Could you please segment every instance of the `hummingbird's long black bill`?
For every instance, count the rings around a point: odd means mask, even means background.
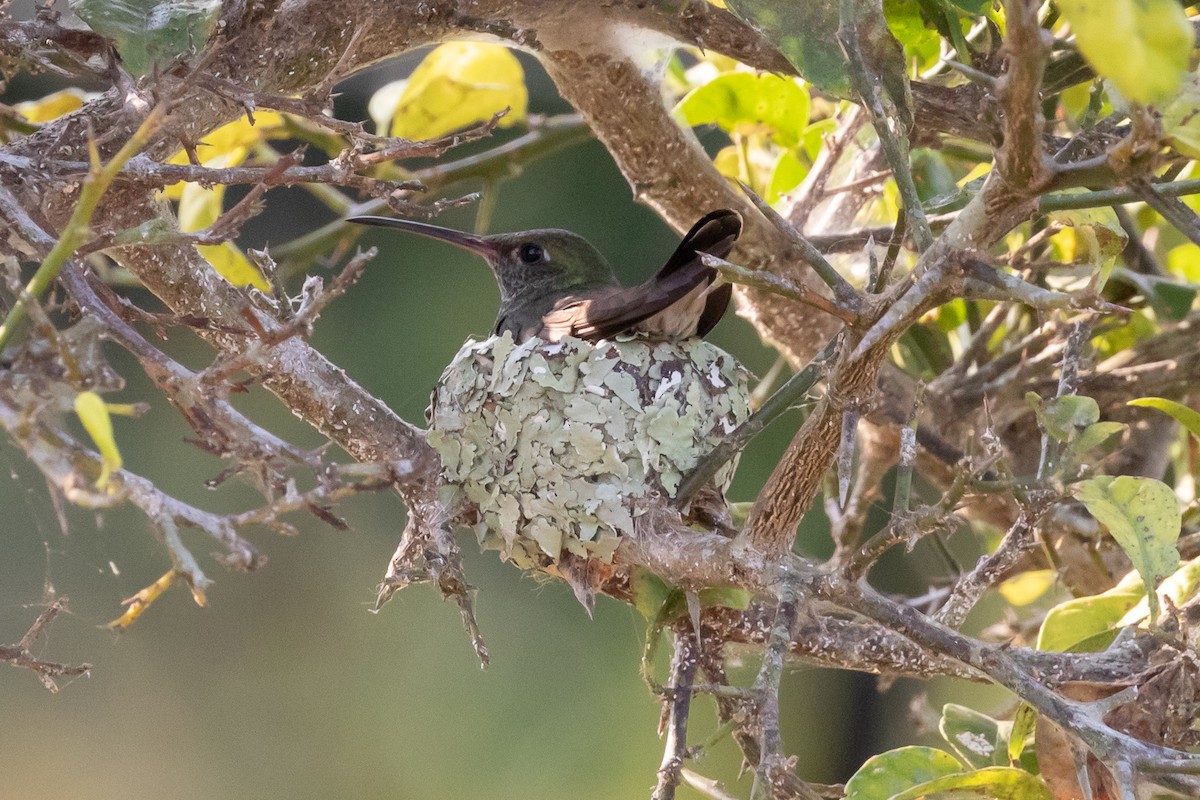
[[[496,255],[496,246],[486,238],[452,229],[412,220],[378,216],[357,216],[347,218],[347,222],[401,230],[444,241],[488,259]]]

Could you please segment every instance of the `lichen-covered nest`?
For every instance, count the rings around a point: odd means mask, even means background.
[[[630,338],[594,344],[569,337],[553,344],[534,338],[518,345],[507,334],[477,342],[469,339],[442,374],[429,411],[429,442],[441,456],[443,476],[456,496],[475,507],[479,542],[526,568],[549,567],[564,559],[609,562],[622,537],[634,535],[634,518],[652,496],[672,497],[684,474],[750,414],[748,372],[730,355],[702,340],[669,343]],[[717,473],[715,484],[723,492],[733,475],[733,462]]]

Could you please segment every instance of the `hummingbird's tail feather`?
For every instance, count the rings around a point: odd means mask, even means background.
[[[706,299],[705,305],[697,324],[696,336],[703,337],[714,328],[723,316],[728,307],[732,294],[732,284],[724,283],[710,291]]]
[[[685,236],[657,275],[660,279],[683,268],[690,262],[698,259],[698,253],[705,253],[724,259],[731,250],[742,229],[742,217],[738,212],[728,209],[719,209],[708,214],[695,223]]]
[[[701,252],[723,258],[729,254],[742,230],[742,217],[738,212],[728,209],[719,209],[706,215],[694,224],[659,273],[660,277],[685,268],[699,259]],[[725,284],[705,292],[703,308],[698,317],[695,330],[691,335],[703,337],[714,328],[727,310],[732,294],[732,285]],[[716,270],[711,270],[709,284],[716,280]]]
[[[614,291],[610,288],[573,295],[563,300],[540,320],[541,329],[534,334],[553,342],[568,335],[587,340],[598,340],[633,330],[658,338],[677,339],[706,334],[724,314],[731,296],[731,286],[712,287],[718,276],[717,270],[702,263],[700,253],[706,253],[722,258],[728,255],[741,229],[741,216],[733,210],[719,210],[706,215],[692,228],[663,268],[653,277],[639,285]]]

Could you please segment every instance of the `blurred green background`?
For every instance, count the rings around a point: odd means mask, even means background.
[[[98,516],[68,507],[62,529],[40,474],[5,440],[0,457],[12,480],[0,482],[5,521],[0,548],[0,643],[19,640],[49,591],[70,597],[70,608],[36,650],[47,659],[94,664],[93,673],[50,695],[30,672],[0,669],[0,770],[4,796],[16,798],[358,798],[604,798],[648,796],[661,755],[656,706],[637,675],[644,624],[632,608],[601,598],[591,620],[563,585],[530,579],[463,538],[480,623],[494,662],[481,673],[455,609],[427,586],[404,590],[378,616],[370,613],[375,587],[401,534],[403,506],[394,494],[360,497],[339,508],[352,530],[338,533],[313,518],[296,517],[302,535],[288,539],[260,529],[249,536],[271,561],[259,574],[229,574],[205,557],[201,563],[215,583],[203,610],[181,588],[172,589],[119,639],[100,627],[121,613],[120,601],[168,570],[169,560],[142,516],[124,508]],[[312,342],[407,419],[419,421],[436,377],[466,337],[488,332],[497,296],[489,271],[465,253],[423,239],[371,231],[362,241],[384,249],[352,291],[323,314]],[[610,257],[627,283],[648,276],[673,249],[677,238],[648,210],[638,205],[602,147],[591,141],[539,162],[500,189],[493,230],[565,226],[586,236]],[[841,782],[872,753],[915,740],[907,708],[923,686],[902,682],[881,695],[869,676],[805,669],[789,674],[784,695],[784,738],[807,779]],[[110,347],[111,358],[130,383],[115,399],[152,404],[144,419],[115,421],[127,466],[187,501],[218,511],[246,508],[258,495],[235,480],[213,492],[201,485],[224,465],[183,441],[192,434],[121,351]],[[279,244],[329,217],[302,189],[271,193],[267,212],[244,229],[243,245]],[[754,442],[742,462],[732,500],[750,500],[799,424],[795,412]],[[412,70],[411,55],[343,84],[338,115],[363,119],[372,89]],[[762,375],[774,360],[745,322],[730,314],[711,338]],[[267,395],[255,390],[238,403],[260,423],[306,446],[321,441]],[[739,753],[728,739],[716,745],[697,768],[744,796],[750,779],[737,782]],[[533,114],[568,111],[534,61],[526,58]],[[203,367],[211,353],[191,335],[176,332],[163,347],[192,367]],[[826,526],[818,511],[806,519],[799,550],[820,555],[829,549]],[[39,96],[59,85],[23,75],[10,83],[4,103]],[[693,715],[692,740],[703,740],[716,724],[710,701],[701,698]],[[469,207],[441,216],[441,224],[470,228],[475,211]],[[216,548],[192,530],[184,539],[199,557]],[[758,663],[749,653],[734,678],[749,681]]]

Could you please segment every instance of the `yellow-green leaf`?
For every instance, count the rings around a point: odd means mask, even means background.
[[[1162,109],[1162,125],[1172,147],[1181,154],[1189,158],[1200,158],[1200,76],[1195,71],[1184,76],[1178,95]]]
[[[780,154],[771,172],[765,197],[768,203],[773,203],[781,197],[799,186],[809,172],[809,167],[797,157],[791,149],[785,149]]]
[[[1015,606],[1025,606],[1034,602],[1044,595],[1054,584],[1057,578],[1057,571],[1050,569],[1026,571],[1002,582],[998,588],[1001,595],[1011,604]]]
[[[1096,291],[1103,289],[1117,258],[1123,251],[1129,238],[1110,207],[1061,212],[1053,215],[1054,222],[1068,226],[1054,235],[1051,240],[1055,247],[1058,256],[1062,261],[1093,265],[1097,271],[1090,287]],[[1074,188],[1067,193],[1079,193],[1087,190]]]
[[[226,156],[222,166],[234,166],[241,162],[247,149],[252,148],[261,142],[279,135],[284,131],[285,121],[283,114],[271,111],[257,111],[254,116],[254,124],[247,115],[220,127],[205,135],[202,141],[196,148],[196,155],[203,164],[211,164],[217,157]],[[172,163],[186,163],[186,156],[178,153]],[[176,161],[183,156],[184,162]]]
[[[221,214],[225,186],[219,184],[209,188],[193,183],[185,183],[180,194],[178,210],[179,227],[182,232],[191,233],[203,230],[213,224]]]
[[[1200,584],[1200,557],[1184,563],[1180,568],[1161,582],[1156,591],[1158,598],[1167,598],[1178,608],[1193,598]],[[1150,615],[1148,597],[1144,597],[1126,613],[1117,623],[1118,627],[1140,623]]]
[[[384,84],[374,92],[368,102],[368,113],[374,123],[374,129],[378,135],[387,135],[398,105],[409,83],[409,79],[405,78]]]
[[[67,88],[38,99],[15,104],[12,108],[30,123],[39,124],[53,120],[83,106],[85,94],[82,90],[75,88]]]
[[[1194,436],[1200,439],[1200,413],[1189,407],[1172,400],[1156,397],[1144,397],[1127,402],[1128,406],[1154,408],[1169,415],[1182,425]]]
[[[947,776],[932,780],[893,796],[890,800],[911,800],[943,794],[976,797],[987,797],[996,800],[1052,800],[1051,792],[1045,783],[1038,777],[1022,769],[1010,767],[989,767],[984,769]]]
[[[195,148],[196,159],[204,166],[215,168],[235,167],[242,163],[255,146],[269,139],[286,135],[285,117],[281,114],[271,111],[257,111],[254,116],[254,123],[245,115],[208,133]],[[186,186],[195,185],[180,182],[164,188],[163,195],[170,199],[179,200]],[[190,163],[187,153],[181,149],[171,157],[169,164],[184,165]]]
[[[219,185],[209,188],[193,183],[185,183],[183,187],[179,203],[178,215],[180,230],[184,232],[194,232],[203,230],[214,223],[221,213],[225,186]],[[251,286],[265,292],[270,290],[270,284],[232,241],[213,245],[201,245],[196,248],[220,275],[232,284],[240,287]]]
[[[241,287],[249,286],[268,293],[271,287],[259,271],[232,242],[224,242],[217,245],[202,245],[197,248],[200,253],[219,274],[233,285]]]
[[[747,590],[737,587],[710,587],[699,591],[699,599],[703,608],[721,607],[742,610],[748,609],[753,598],[753,594]]]
[[[412,74],[403,88],[390,115],[376,102],[376,121],[391,118],[391,135],[413,139],[432,138],[491,119],[496,114],[508,108],[508,112],[499,122],[500,127],[508,127],[524,120],[527,109],[527,94],[522,67],[514,55],[504,46],[475,42],[452,42],[438,47],[429,53]],[[394,88],[383,87],[393,94]]]
[[[1154,591],[1161,579],[1175,571],[1179,564],[1179,554],[1176,547],[1181,525],[1180,505],[1172,488],[1155,479],[1127,476],[1099,476],[1071,486],[1072,493],[1111,534],[1128,556],[1148,587],[1152,620],[1157,618],[1157,597]]]
[[[846,800],[887,800],[908,789],[947,775],[961,773],[963,766],[955,757],[941,750],[929,747],[909,746],[888,751],[867,759],[845,785]]]
[[[1182,77],[1187,69],[1194,41],[1193,29],[1180,3],[1174,0],[1058,0],[1057,4],[1062,14],[1071,24],[1080,52],[1096,72],[1108,79],[1123,96],[1138,103],[1159,103],[1172,97],[1179,88]]]
[[[630,587],[636,609],[649,621],[655,621],[664,604],[671,595],[672,589],[659,577],[645,568],[639,568],[633,571],[630,582]]]
[[[743,163],[737,148],[731,145],[723,148],[713,157],[714,165],[719,173],[731,181],[740,181],[754,187],[751,177],[743,168]]]
[[[1022,703],[1014,716],[1009,733],[1008,752],[1009,761],[1014,765],[1020,762],[1022,754],[1028,741],[1034,735],[1038,715],[1035,709],[1027,703]]]
[[[1139,342],[1154,336],[1159,330],[1159,326],[1146,309],[1137,309],[1126,318],[1125,324],[1116,326],[1092,339],[1092,344],[1097,352],[1097,359],[1101,360],[1132,347]]]
[[[1168,251],[1166,264],[1168,271],[1181,277],[1185,280],[1192,283],[1200,283],[1200,249],[1190,242],[1175,247]]]
[[[1069,260],[1091,263],[1099,263],[1118,256],[1123,252],[1128,240],[1128,236],[1111,208],[1104,207],[1063,212],[1054,215],[1054,220],[1069,225],[1076,234],[1076,239],[1069,255]]]
[[[121,455],[115,440],[110,414],[107,406],[99,395],[91,391],[82,391],[74,399],[74,408],[83,426],[95,444],[101,455],[102,463],[101,473],[95,484],[97,488],[104,488],[108,483],[113,471],[119,470],[123,463]]]
[[[679,119],[689,126],[716,124],[727,132],[767,133],[786,148],[799,145],[801,135],[808,125],[810,99],[807,90],[793,79],[769,73],[732,72],[720,75],[689,93],[679,102],[674,112]]]
[[[1056,652],[1081,651],[1091,651],[1093,647],[1080,645],[1091,640],[1100,642],[1098,649],[1103,649],[1111,640],[1098,640],[1101,635],[1115,635],[1117,624],[1124,614],[1138,602],[1140,595],[1123,594],[1119,595],[1101,595],[1078,598],[1064,602],[1049,611],[1043,622],[1036,645],[1038,649]]]
[[[1112,421],[1101,421],[1089,425],[1082,430],[1071,444],[1070,449],[1074,456],[1082,455],[1099,446],[1115,435],[1123,433],[1128,426],[1123,423]]]

